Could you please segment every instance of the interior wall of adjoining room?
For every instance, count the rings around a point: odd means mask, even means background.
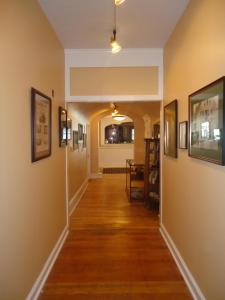
[[[144,163],[145,150],[144,143],[145,133],[145,129],[144,116],[148,115],[151,121],[151,126],[159,120],[160,110],[160,102],[143,102],[139,103],[135,102],[130,102],[126,103],[125,102],[121,103],[118,103],[118,108],[120,112],[128,116],[132,119],[134,123],[135,133],[135,137],[133,146],[134,152],[134,159],[136,163]],[[99,128],[102,117],[109,114],[113,110],[108,106],[110,105],[106,103],[101,105],[104,107],[108,107],[108,109],[102,113],[96,114],[92,117],[90,121],[91,133],[91,173],[95,174],[99,172],[100,166],[100,161],[99,156],[101,152],[99,133]],[[123,158],[123,163],[121,166],[122,161],[118,164],[113,164],[113,156],[111,153],[112,157],[112,162],[111,167],[125,167],[125,155]]]
[[[133,120],[126,116],[126,118],[122,121],[118,121],[114,119],[113,119],[111,115],[110,115],[103,117],[99,122],[99,168],[101,169],[106,168],[121,167],[125,167],[125,163],[126,159],[133,159],[134,157],[134,144],[132,143],[106,144],[105,141],[105,130],[106,126],[113,124],[116,125],[120,125],[124,123],[129,122],[133,123]]]
[[[46,262],[51,252],[66,226],[66,222],[65,149],[59,148],[58,131],[58,106],[64,106],[64,50],[57,38],[36,0],[11,1],[3,0],[0,4],[0,34],[1,38],[0,57],[1,106],[0,113],[0,204],[0,239],[1,249],[0,264],[1,268],[0,293],[0,298],[6,300],[26,299],[28,294]],[[52,153],[49,157],[31,164],[31,86],[51,97],[53,89],[55,95],[52,99]]]
[[[68,143],[67,150],[67,154],[68,176],[68,200],[69,202],[73,201],[73,198],[76,194],[80,188],[88,178],[88,164],[87,155],[88,153],[87,148],[89,144],[88,139],[89,139],[88,132],[88,121],[86,117],[81,113],[75,109],[74,110],[73,104],[69,103],[67,105],[68,113],[68,117],[72,122],[72,134],[71,139]],[[78,144],[75,143],[74,138],[75,130],[78,134],[79,131],[78,126],[81,125],[83,129],[83,132],[86,136],[86,147],[83,139],[78,138]]]
[[[225,261],[225,241],[224,236],[225,220],[224,216],[225,206],[224,196],[225,190],[225,167],[189,157],[187,150],[179,150],[178,159],[163,156],[163,207],[162,222],[196,281],[207,299],[224,299],[225,291],[224,279]],[[207,0],[199,1],[191,0],[184,14],[166,45],[164,53],[165,91],[164,105],[178,98],[178,121],[184,121],[188,119],[188,95],[221,77],[225,75],[225,0]]]

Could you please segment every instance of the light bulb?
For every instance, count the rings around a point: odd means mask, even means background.
[[[124,2],[126,1],[124,0],[115,0],[115,5],[119,6],[120,5]]]
[[[113,53],[118,53],[122,48],[116,40],[114,40],[111,42],[112,52]]]

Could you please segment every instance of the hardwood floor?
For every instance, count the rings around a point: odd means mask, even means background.
[[[125,174],[110,175],[104,175],[103,179],[91,181],[83,198],[71,218],[70,231],[69,235],[44,287],[43,292],[40,296],[39,300],[77,299],[82,300],[95,299],[102,300],[137,300],[141,299],[162,300],[168,299],[173,300],[185,300],[192,299],[190,294],[158,230],[158,216],[150,212],[140,203],[129,203],[125,193]]]

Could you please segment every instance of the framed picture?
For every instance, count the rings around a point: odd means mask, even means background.
[[[221,165],[225,165],[225,138],[224,134],[225,120],[225,105],[224,101],[225,95],[225,77],[223,77],[202,88],[189,96],[189,155],[192,157],[204,160]]]
[[[84,134],[83,132],[83,148],[86,148],[86,137],[87,137],[85,132]]]
[[[58,110],[59,126],[59,146],[61,147],[65,147],[67,144],[67,110],[60,106]]]
[[[67,118],[67,141],[70,142],[72,141],[72,119],[71,118]]]
[[[78,131],[73,131],[73,150],[78,150]]]
[[[178,105],[177,100],[175,100],[170,103],[164,107],[164,154],[171,157],[177,158],[177,111]]]
[[[188,122],[186,121],[182,122],[180,122],[179,125],[179,148],[182,149],[187,149],[188,147],[188,136],[187,132],[188,128]]]
[[[32,156],[31,158],[33,162],[40,160],[47,157],[51,155],[51,98],[45,95],[32,87],[31,92],[31,136]]]
[[[78,124],[78,138],[79,140],[83,140],[83,125],[82,124]]]

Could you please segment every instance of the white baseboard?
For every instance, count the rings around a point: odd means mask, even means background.
[[[85,192],[88,185],[88,178],[86,178],[80,187],[76,192],[72,198],[69,202],[69,215],[70,217],[73,212],[75,208],[76,208],[84,193]]]
[[[34,284],[26,299],[27,300],[34,300],[38,299],[40,293],[51,270],[56,259],[61,249],[68,234],[68,227],[66,226],[63,231],[54,247],[45,264],[42,270]]]
[[[90,179],[101,179],[103,176],[103,174],[101,173],[91,173],[90,175]]]
[[[163,224],[161,222],[160,228],[160,232],[168,247],[180,271],[192,295],[195,300],[206,300],[206,299],[199,287],[193,276],[187,266],[171,237]]]

